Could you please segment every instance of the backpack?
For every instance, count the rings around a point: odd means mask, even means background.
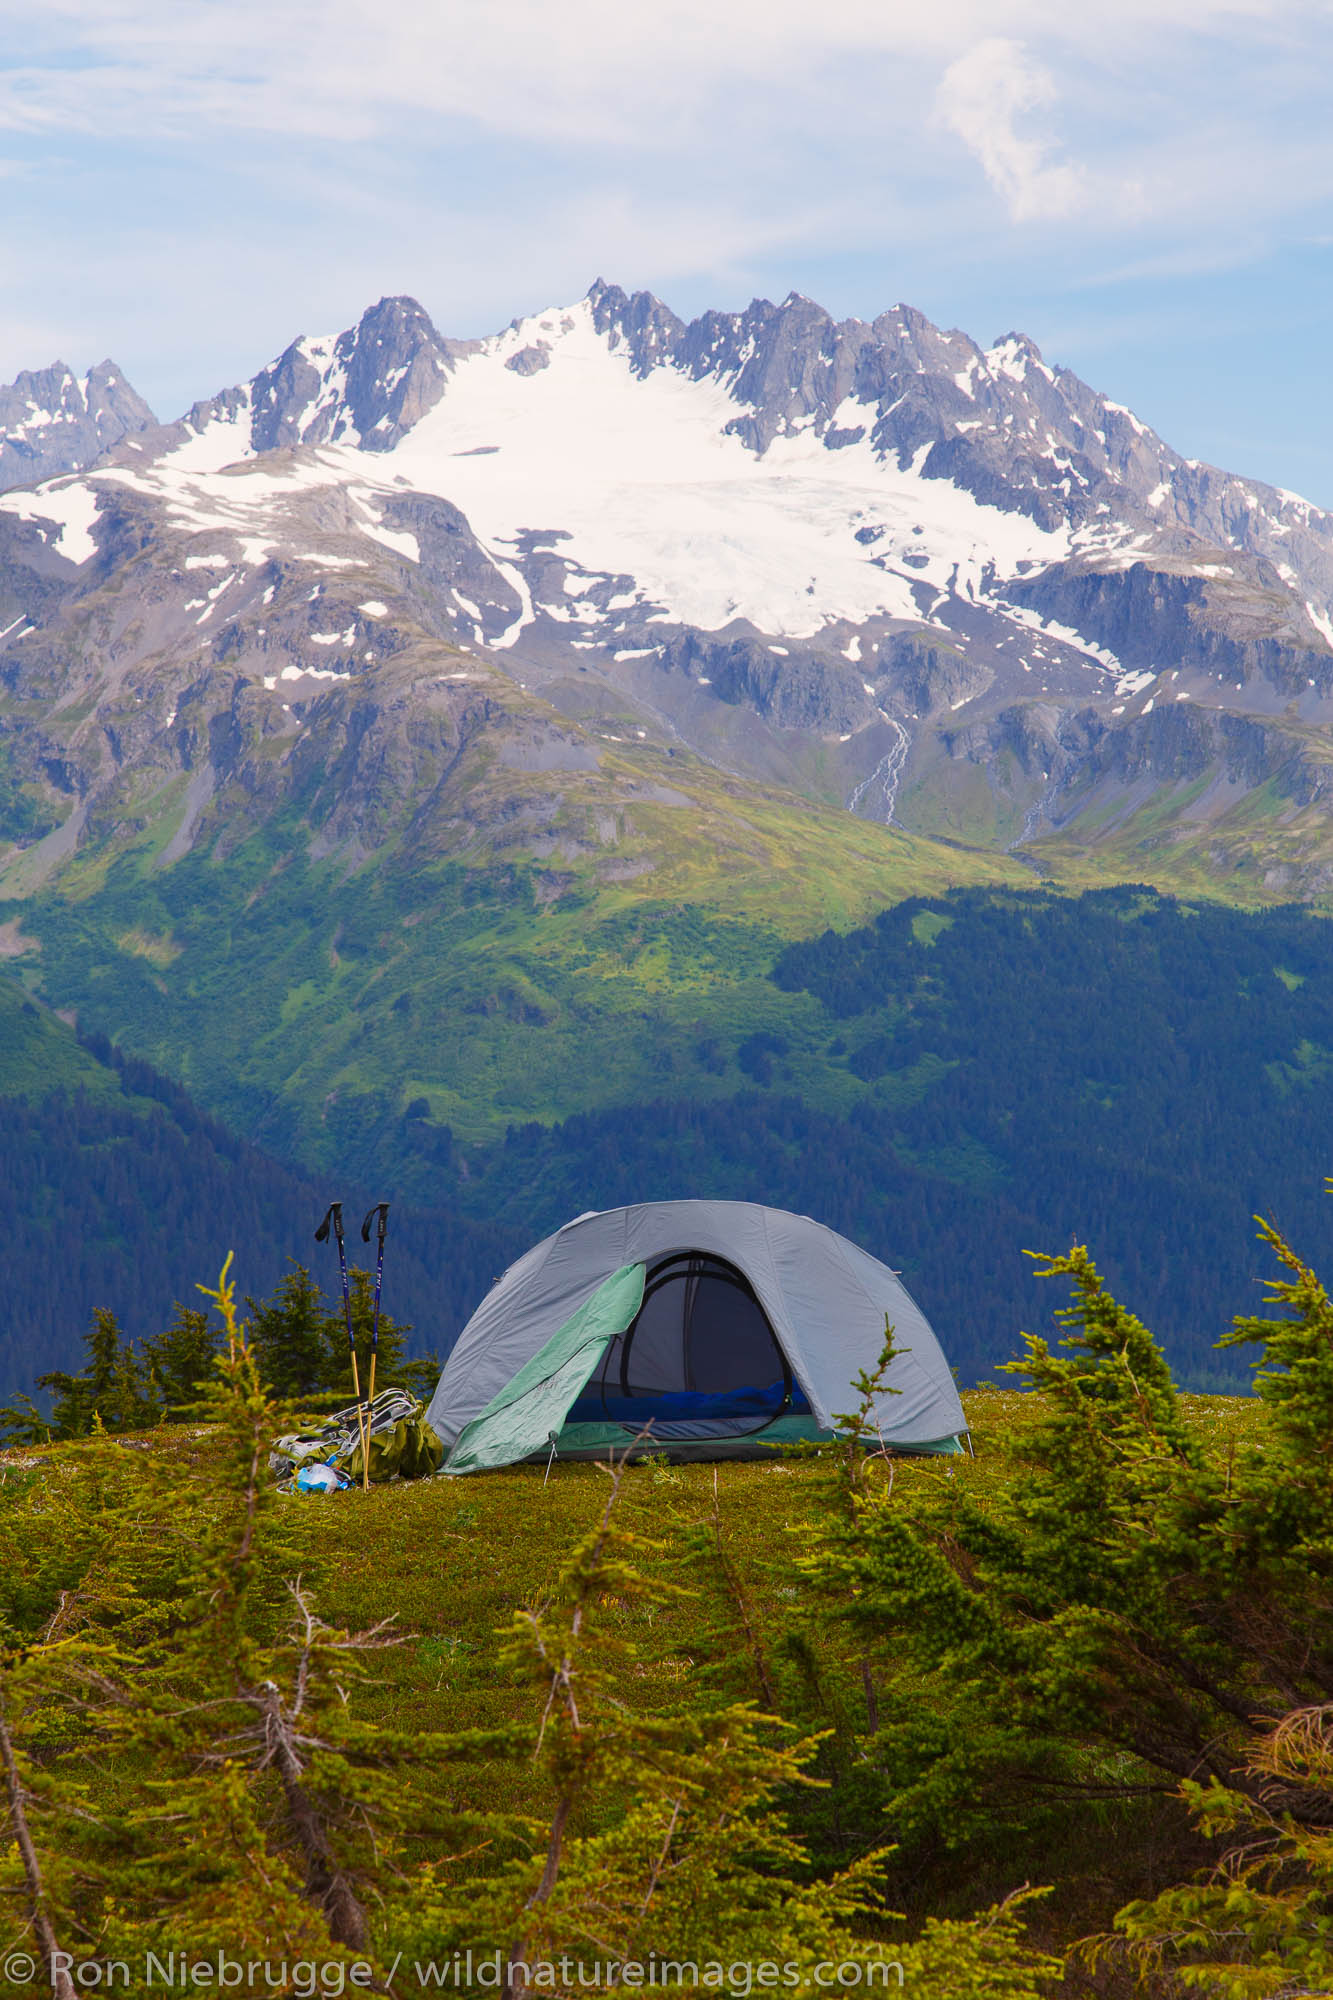
[[[438,1471],[444,1460],[444,1446],[425,1420],[425,1406],[402,1390],[393,1388],[382,1391],[369,1406],[350,1405],[321,1422],[276,1440],[268,1462],[282,1483],[290,1479],[302,1465],[321,1463],[333,1466],[348,1483],[361,1485],[363,1468],[358,1408],[369,1420],[369,1483],[385,1483],[394,1478],[415,1479]]]

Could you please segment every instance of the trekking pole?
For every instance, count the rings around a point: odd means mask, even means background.
[[[373,1405],[375,1390],[375,1379],[384,1251],[389,1203],[381,1202],[367,1212],[361,1227],[362,1243],[369,1243],[372,1217],[378,1216],[377,1249],[377,1261],[370,1364],[369,1401]]]
[[[361,1443],[363,1458],[363,1489],[368,1489],[368,1431],[362,1415],[357,1355],[352,1323],[342,1220],[342,1203],[336,1202],[331,1204],[315,1234],[316,1242],[326,1242],[332,1227],[338,1251],[341,1282],[357,1417],[358,1436]]]

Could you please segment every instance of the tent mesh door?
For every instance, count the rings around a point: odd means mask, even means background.
[[[610,1343],[602,1365],[580,1399],[580,1414],[595,1398],[601,1416],[637,1427],[651,1419],[653,1437],[665,1440],[747,1435],[763,1429],[792,1407],[808,1408],[762,1307],[744,1275],[729,1262],[706,1253],[686,1251],[666,1257],[649,1268],[641,1309],[628,1330]]]

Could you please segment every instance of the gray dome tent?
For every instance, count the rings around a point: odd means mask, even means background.
[[[888,1316],[899,1350],[874,1415],[887,1445],[913,1451],[957,1451],[967,1422],[934,1332],[893,1271],[845,1239],[809,1218],[745,1202],[689,1200],[646,1204],[582,1215],[524,1254],[499,1280],[463,1329],[443,1371],[427,1416],[449,1454],[445,1471],[460,1473],[509,1464],[531,1455],[585,1456],[627,1445],[651,1424],[642,1447],[681,1457],[732,1457],[754,1450],[757,1444],[831,1435],[836,1416],[857,1407],[853,1378],[876,1367]]]

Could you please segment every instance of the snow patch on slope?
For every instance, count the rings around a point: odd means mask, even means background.
[[[55,529],[49,539],[62,555],[75,564],[82,564],[97,554],[97,545],[90,531],[98,518],[99,506],[96,492],[84,480],[66,478],[47,483],[37,488],[0,494],[0,508],[38,527],[39,532]]]

